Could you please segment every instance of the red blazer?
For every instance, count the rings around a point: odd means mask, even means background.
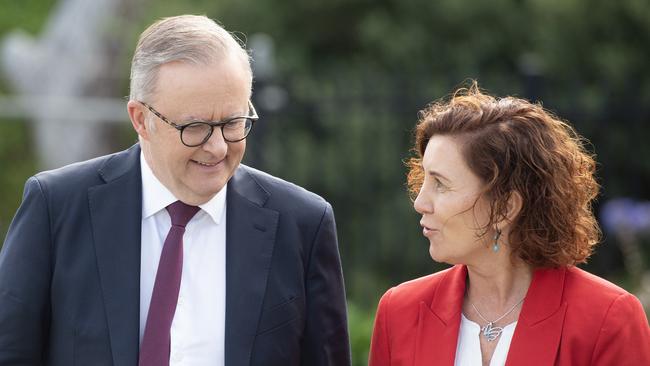
[[[540,269],[536,270],[521,311],[508,354],[506,365],[650,365],[650,329],[645,313],[638,299],[624,290],[609,282],[575,267],[557,269]],[[409,366],[454,365],[462,303],[465,292],[467,269],[461,264],[449,269],[402,284],[387,291],[379,302],[371,345],[369,366]]]

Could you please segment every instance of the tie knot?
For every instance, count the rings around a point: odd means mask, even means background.
[[[180,201],[176,201],[168,206],[166,208],[169,213],[171,220],[173,226],[178,226],[185,227],[194,215],[199,211],[199,207],[195,206],[188,205]]]

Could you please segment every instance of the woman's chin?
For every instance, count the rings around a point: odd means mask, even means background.
[[[443,250],[438,246],[430,243],[429,249],[429,253],[432,260],[438,263],[443,263],[451,265],[462,264],[467,264],[463,260],[457,257],[449,254],[450,253]]]
[[[430,243],[429,249],[429,253],[432,260],[439,263],[448,263],[448,258],[444,255],[440,249],[441,248],[434,247],[434,245]]]

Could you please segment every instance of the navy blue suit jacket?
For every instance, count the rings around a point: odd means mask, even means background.
[[[36,175],[27,181],[22,203],[11,225],[0,255],[0,365],[137,366],[139,344],[141,201],[140,147],[136,145],[126,151]],[[248,167],[241,165],[229,182],[227,194],[225,364],[229,366],[258,365],[332,365],[343,366],[351,364],[346,321],[345,297],[332,207],[321,198],[296,186]]]

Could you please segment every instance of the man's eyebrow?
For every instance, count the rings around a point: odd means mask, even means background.
[[[208,118],[196,117],[198,116],[191,114],[186,115],[188,116],[181,116],[179,122],[187,122],[185,123],[194,122],[221,122],[238,117],[242,117],[246,116],[249,112],[242,114],[235,114],[229,115],[220,120]]]

